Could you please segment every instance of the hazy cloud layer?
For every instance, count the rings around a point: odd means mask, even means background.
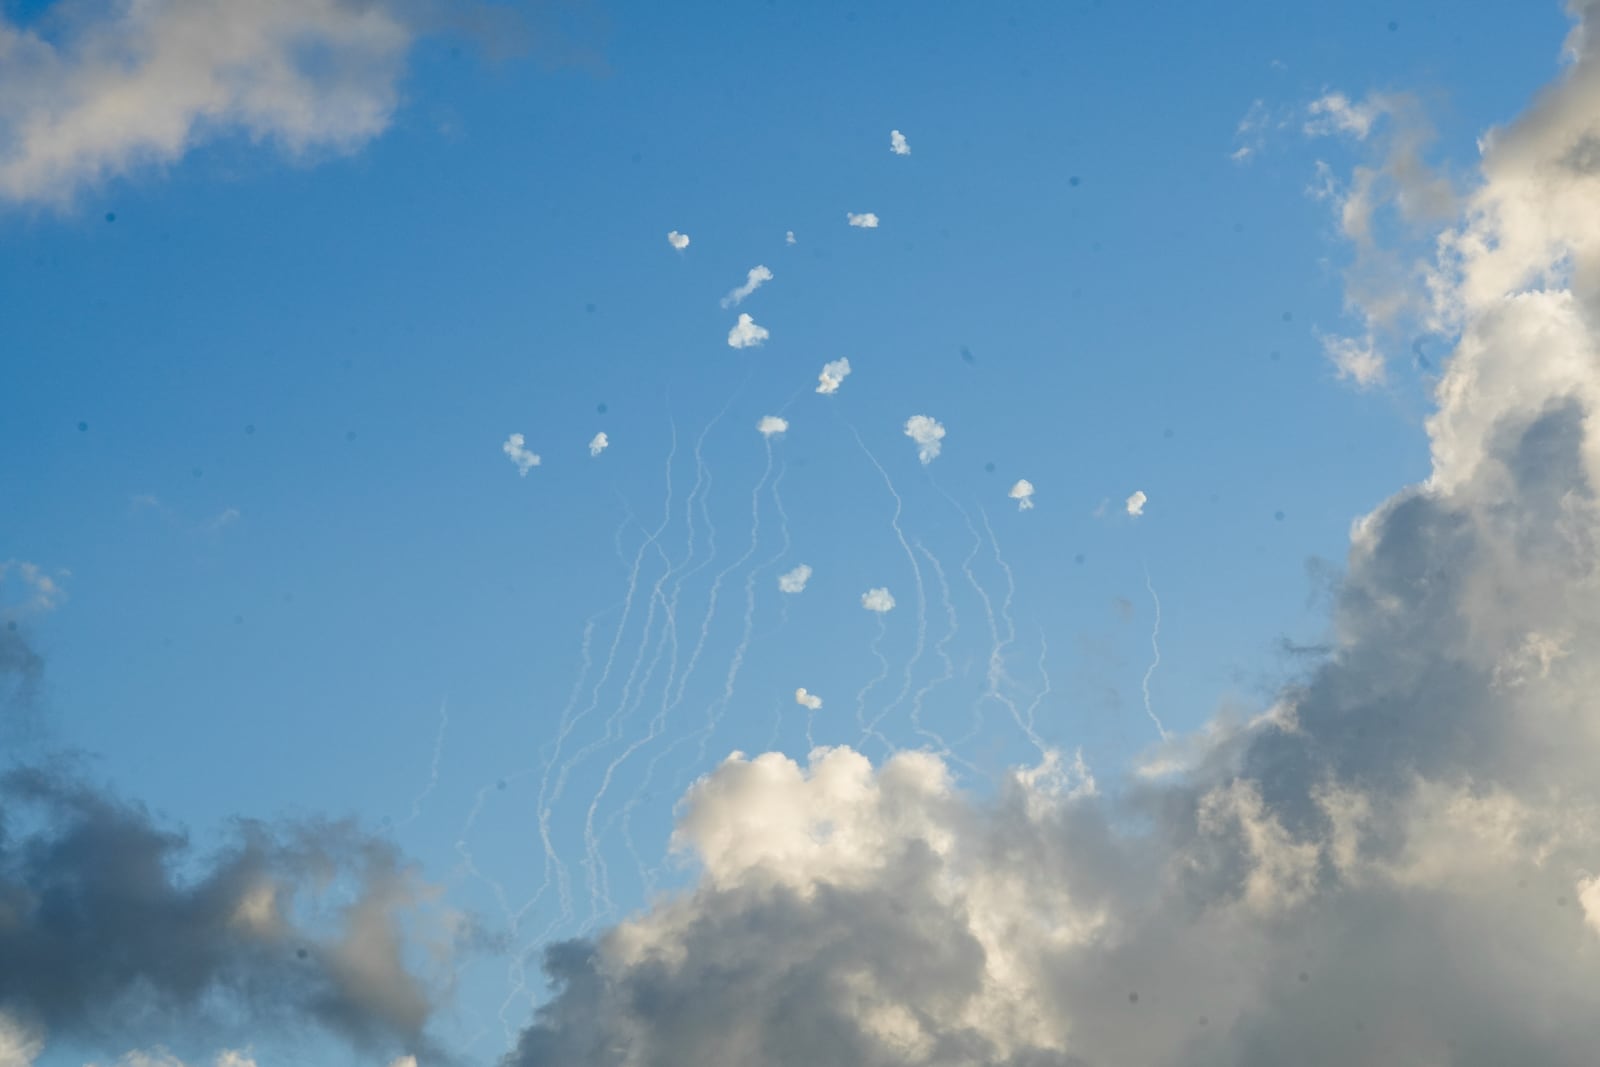
[[[1252,721],[1220,720],[1154,749],[1119,800],[1095,793],[1080,766],[1059,758],[1013,773],[991,800],[961,791],[937,756],[903,752],[877,768],[849,749],[817,749],[805,768],[780,755],[731,758],[689,792],[674,841],[701,871],[694,887],[593,938],[552,947],[545,963],[560,992],[523,1035],[513,1064],[843,1064],[856,1067],[1149,1065],[1153,1067],[1337,1067],[1373,1063],[1588,1065],[1600,1038],[1591,990],[1600,987],[1600,730],[1592,695],[1600,678],[1600,331],[1600,76],[1593,33],[1579,29],[1560,80],[1513,124],[1486,137],[1481,176],[1460,218],[1440,233],[1426,300],[1456,342],[1428,425],[1434,469],[1356,524],[1335,610],[1331,655]],[[1600,18],[1600,2],[1574,6],[1584,19]]]

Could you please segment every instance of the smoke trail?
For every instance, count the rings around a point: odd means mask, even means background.
[[[1168,733],[1161,721],[1153,711],[1150,694],[1149,683],[1161,661],[1161,655],[1158,641],[1161,621],[1161,609],[1160,602],[1146,568],[1145,575],[1146,585],[1154,603],[1155,612],[1154,625],[1151,636],[1153,659],[1143,676],[1142,685],[1144,703],[1147,714],[1157,728],[1160,738],[1164,741],[1168,739]]]
[[[871,690],[887,678],[890,668],[888,660],[882,653],[881,646],[887,631],[885,615],[880,612],[876,613],[877,632],[869,648],[880,664],[880,672],[866,683],[856,696],[856,719],[862,731],[861,737],[863,742],[867,737],[874,737],[884,744],[891,756],[896,751],[895,747],[875,729],[875,721],[868,723],[865,711],[866,699]]]
[[[924,700],[934,690],[950,682],[954,677],[954,664],[948,652],[948,646],[957,634],[959,626],[958,617],[945,571],[937,557],[918,541],[916,547],[927,559],[934,569],[947,619],[948,628],[945,634],[936,642],[935,651],[944,668],[942,674],[924,684],[913,696],[910,716],[914,731],[938,744],[941,752],[948,752],[950,746],[939,733],[923,726],[921,718]]]
[[[428,782],[414,799],[411,808],[411,814],[398,826],[403,827],[410,824],[420,817],[423,803],[437,787],[443,747],[447,729],[449,725],[448,698],[444,697],[441,701],[440,710],[440,721],[435,740],[431,762]]]
[[[1025,734],[1043,758],[1048,758],[1049,753],[1029,722],[1025,722],[1014,701],[1000,688],[1002,683],[1011,681],[1005,673],[1003,654],[1015,641],[1016,629],[1011,610],[1015,592],[1014,573],[1003,558],[985,509],[980,507],[980,516],[992,547],[994,558],[1006,578],[1006,594],[1000,611],[1007,628],[1006,638],[1001,642],[996,631],[996,640],[990,657],[988,678],[990,690],[994,697],[1008,709],[1017,725]]]
[[[888,473],[866,445],[855,426],[846,422],[858,445],[881,476],[895,503],[895,508],[891,520],[891,527],[912,569],[917,597],[917,628],[914,652],[906,664],[902,689],[893,702],[869,723],[863,723],[866,733],[883,739],[876,729],[876,724],[910,695],[913,672],[925,649],[927,625],[926,612],[926,592],[920,567],[899,523],[903,510],[903,502]],[[890,754],[895,750],[891,744]]]
[[[1036,727],[1036,713],[1044,699],[1052,693],[1052,684],[1047,668],[1048,647],[1045,632],[1041,628],[1039,637],[1040,643],[1040,654],[1037,668],[1043,681],[1043,687],[1034,697],[1026,710],[1027,729],[1031,736]]]

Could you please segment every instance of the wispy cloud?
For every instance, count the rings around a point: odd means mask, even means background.
[[[812,567],[806,564],[801,564],[778,577],[778,586],[781,591],[788,594],[798,594],[804,590],[813,573]]]
[[[842,358],[826,363],[819,375],[819,384],[815,391],[820,394],[831,395],[838,391],[843,381],[851,372],[851,367],[847,358]]]
[[[794,231],[790,230],[785,233],[785,243],[788,245],[793,245],[797,243]]]
[[[946,434],[944,426],[931,417],[923,415],[913,415],[905,424],[904,435],[910,437],[918,446],[919,461],[926,466],[939,456],[942,449],[942,441]]]
[[[770,337],[770,332],[756,323],[748,313],[741,313],[734,327],[730,329],[728,336],[728,346],[738,349],[759,346]]]
[[[1335,368],[1338,378],[1352,380],[1358,388],[1367,389],[1384,382],[1387,374],[1386,361],[1381,352],[1377,350],[1373,336],[1369,334],[1363,337],[1352,337],[1332,335],[1320,335],[1320,340],[1326,355]]]
[[[1335,134],[1346,134],[1358,140],[1366,139],[1377,121],[1388,109],[1389,105],[1383,97],[1375,96],[1361,103],[1352,102],[1343,92],[1329,92],[1308,105],[1304,132],[1311,136],[1325,136]]]
[[[541,464],[541,457],[525,447],[525,436],[520,433],[511,433],[502,446],[502,450],[505,454],[517,468],[520,475],[525,477],[529,470]]]
[[[732,290],[721,301],[722,307],[727,308],[737,305],[752,294],[766,282],[772,280],[773,274],[770,269],[763,265],[759,265],[748,270],[746,282]]]
[[[10,559],[0,563],[0,618],[46,613],[55,610],[65,600],[65,592],[55,577],[38,565],[24,560]]]
[[[877,228],[879,224],[879,217],[874,213],[869,212],[860,214],[847,212],[847,221],[850,226],[860,228]]]

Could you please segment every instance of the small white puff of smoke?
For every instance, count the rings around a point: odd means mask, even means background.
[[[1126,512],[1131,516],[1137,517],[1142,515],[1144,507],[1148,499],[1147,495],[1142,491],[1136,491],[1126,499]]]
[[[895,604],[894,598],[886,587],[876,587],[861,595],[862,606],[868,610],[881,614],[886,613],[894,608]]]
[[[686,234],[673,230],[668,233],[667,238],[670,245],[675,249],[681,251],[687,248],[690,243],[690,237]]]
[[[821,698],[811,693],[805,688],[796,688],[795,699],[798,704],[814,711],[821,708],[823,702]]]
[[[1019,479],[1011,488],[1008,494],[1009,498],[1017,500],[1019,511],[1032,509],[1034,505],[1032,499],[1035,490],[1031,482],[1025,479]]]
[[[831,395],[837,392],[843,381],[852,371],[847,357],[827,362],[819,374],[819,384],[815,391],[820,394]]]
[[[511,433],[501,448],[505,454],[516,466],[520,475],[525,477],[530,469],[541,464],[541,457],[525,447],[525,436],[520,433]]]
[[[915,415],[907,420],[903,431],[905,435],[912,438],[918,446],[919,459],[925,466],[939,456],[942,448],[942,441],[947,431],[937,420],[925,415]]]
[[[877,228],[879,224],[879,217],[873,212],[859,213],[847,212],[847,220],[850,227],[863,228]]]
[[[591,440],[588,445],[590,457],[598,457],[609,445],[609,439],[607,433],[603,431],[597,433]]]
[[[813,571],[809,565],[802,563],[790,571],[778,577],[778,586],[781,592],[791,594],[797,594],[804,591]]]
[[[785,242],[788,245],[793,245],[797,243],[794,231],[790,230],[786,231]]]
[[[768,415],[762,417],[757,426],[758,432],[768,438],[785,433],[789,427],[788,420],[778,416]]]
[[[764,265],[758,265],[748,270],[746,282],[732,290],[721,300],[721,306],[725,308],[736,306],[766,282],[773,279],[773,272]]]
[[[755,323],[749,314],[741,313],[735,326],[729,330],[728,345],[737,349],[758,346],[771,336],[768,330]]]
[[[902,156],[909,155],[911,150],[905,136],[897,129],[891,130],[890,141],[890,151],[894,154]]]

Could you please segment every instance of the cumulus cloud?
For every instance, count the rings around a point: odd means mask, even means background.
[[[732,290],[721,301],[722,307],[727,308],[737,305],[753,293],[766,282],[772,280],[773,275],[769,268],[761,264],[748,270],[746,282]]]
[[[603,431],[597,433],[590,441],[588,445],[589,453],[592,457],[598,457],[609,445],[609,439],[607,434]]]
[[[398,84],[416,31],[409,21],[419,8],[397,2],[348,3],[343,0],[298,0],[294,3],[239,4],[223,0],[190,0],[180,3],[64,4],[33,28],[0,18],[0,199],[66,205],[83,189],[140,169],[171,165],[203,141],[234,133],[277,145],[292,156],[355,150],[388,128],[399,100]]]
[[[0,1000],[14,1032],[20,1020],[44,1039],[135,1042],[186,1028],[277,1030],[316,1025],[363,1048],[394,1044],[432,1048],[424,1033],[440,995],[406,965],[405,928],[424,919],[432,892],[387,842],[365,835],[351,823],[313,821],[277,825],[239,820],[221,849],[200,855],[184,834],[155,822],[145,811],[53,770],[23,767],[0,776],[0,800],[7,814],[7,835],[0,838]]]
[[[879,217],[874,213],[853,213],[847,212],[847,221],[850,226],[860,228],[877,228],[879,224]]]
[[[517,468],[520,475],[525,477],[529,470],[541,464],[541,457],[525,447],[525,439],[522,433],[511,433],[503,444],[502,450],[505,454]]]
[[[670,245],[675,249],[681,251],[687,248],[690,243],[690,237],[686,234],[674,230],[668,232],[667,239]]]
[[[894,154],[903,156],[911,154],[911,150],[905,136],[897,129],[891,130],[890,139],[890,151]]]
[[[769,331],[755,323],[749,314],[741,312],[734,327],[730,329],[728,336],[728,346],[739,349],[758,346],[770,337]]]
[[[792,594],[803,592],[813,573],[813,569],[808,565],[802,563],[790,571],[778,576],[778,586],[781,592]]]
[[[942,424],[929,416],[921,415],[914,415],[906,422],[903,433],[917,443],[919,459],[922,464],[927,465],[940,454],[946,431]]]
[[[841,1063],[855,1067],[1070,1067],[1131,1062],[1159,1067],[1509,1063],[1580,1067],[1594,1058],[1593,990],[1599,983],[1600,729],[1593,698],[1600,669],[1600,229],[1600,54],[1594,1],[1573,5],[1581,19],[1562,78],[1513,123],[1485,138],[1480,178],[1462,214],[1441,232],[1428,295],[1454,341],[1428,425],[1432,472],[1356,523],[1332,621],[1333,651],[1254,718],[1224,718],[1157,748],[1125,789],[1102,795],[1062,758],[1010,776],[995,790],[964,792],[936,755],[905,751],[878,767],[848,749],[816,749],[805,767],[781,755],[733,756],[689,791],[673,841],[697,872],[688,890],[597,936],[552,947],[544,963],[557,992],[522,1036],[509,1064]]]
[[[847,358],[842,358],[826,363],[819,375],[819,384],[815,391],[820,394],[831,395],[838,391],[843,381],[851,372],[851,367]]]
[[[798,704],[814,711],[820,709],[823,704],[823,700],[803,687],[796,689],[795,698]]]
[[[876,587],[861,595],[861,602],[863,607],[870,611],[881,614],[886,613],[893,609],[896,601],[886,587]]]
[[[778,416],[768,415],[762,417],[757,424],[758,432],[768,438],[785,433],[790,428],[787,420]]]
[[[1127,515],[1137,517],[1142,515],[1144,507],[1148,500],[1147,494],[1141,490],[1136,491],[1127,498],[1125,504]]]
[[[1032,509],[1034,505],[1032,499],[1035,490],[1031,482],[1025,479],[1020,479],[1010,488],[1008,497],[1017,501],[1019,511]]]

